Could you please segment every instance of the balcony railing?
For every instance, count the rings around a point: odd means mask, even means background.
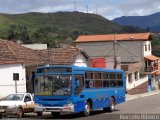
[[[144,68],[144,71],[147,72],[153,72],[158,70],[158,65],[154,66],[149,66]]]

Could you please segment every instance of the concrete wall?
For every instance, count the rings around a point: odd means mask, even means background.
[[[144,52],[144,45],[150,43],[150,41],[116,41],[115,49],[116,53],[116,57],[117,56],[121,58],[121,62],[138,62],[142,60],[145,54],[146,55],[147,55],[151,53],[151,51],[149,52]],[[80,48],[84,49],[91,58],[96,57],[109,57],[114,56],[114,41],[110,41],[112,42],[99,42],[83,43],[76,43],[76,45],[79,49]]]
[[[144,49],[144,56],[152,55],[151,54],[152,49],[151,46],[151,41],[144,41],[144,45],[143,43]],[[147,51],[145,51],[145,45],[147,45]],[[150,51],[149,48],[149,44],[150,46]]]
[[[17,81],[17,91],[20,92],[26,92],[26,81],[25,68],[21,65],[23,64],[8,64],[6,65],[0,65],[0,92],[1,90],[0,95],[0,97],[4,97],[9,94],[11,93],[15,93],[15,81],[13,79],[13,73],[19,73],[19,81]]]
[[[21,46],[23,46],[31,49],[40,50],[47,49],[47,44],[40,44],[36,43],[38,44],[26,44]]]
[[[148,76],[141,78],[137,77],[139,78],[136,80],[135,79],[134,73],[132,73],[132,82],[129,82],[128,79],[128,73],[126,76],[126,90],[130,90],[138,86],[147,81],[148,81]],[[139,77],[139,72],[138,75]]]

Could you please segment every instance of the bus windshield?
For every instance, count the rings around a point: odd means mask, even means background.
[[[62,96],[67,95],[71,95],[71,75],[44,75],[46,76],[42,75],[40,76],[36,76],[35,87],[36,85],[35,91],[35,95],[60,95]]]

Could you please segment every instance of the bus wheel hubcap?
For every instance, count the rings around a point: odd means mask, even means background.
[[[111,105],[111,108],[114,109],[114,103],[112,101]]]
[[[86,105],[86,112],[89,113],[90,111],[89,105]]]

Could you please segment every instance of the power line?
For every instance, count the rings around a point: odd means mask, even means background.
[[[92,46],[93,47],[98,46],[102,46],[106,47],[106,45],[102,44],[97,44],[95,45],[76,45],[79,46],[83,46],[81,47],[86,46],[90,46],[88,47]],[[114,45],[112,44],[110,43],[110,45]]]
[[[114,57],[114,55],[101,55],[103,56],[93,55],[95,56],[90,56],[91,60],[93,58],[103,58]],[[117,57],[130,59],[132,56],[128,56],[130,57],[122,56],[117,56]],[[134,57],[139,58],[139,56],[133,56]]]
[[[130,54],[132,54],[132,56],[136,57],[140,57],[138,56],[137,56],[125,48],[119,44],[117,42],[118,47],[119,46],[123,49]]]
[[[97,45],[93,44],[95,45],[91,44],[85,45],[87,44],[81,45],[83,44],[79,45],[77,43],[77,46],[94,46],[92,47],[97,46],[107,46],[104,44],[95,44]],[[127,43],[127,47],[128,45],[133,46],[133,43]],[[107,43],[107,45],[113,45],[113,43],[109,42],[111,43]],[[142,46],[140,45],[135,45],[138,46]],[[118,42],[117,40],[116,42]]]
[[[115,56],[117,53],[119,49],[119,47],[120,47],[130,54],[132,54],[133,57],[140,57],[138,56],[137,56],[122,46],[116,41],[115,40],[114,45],[107,53],[106,56],[108,56],[108,52],[109,53],[113,50],[114,50],[114,54],[111,56]],[[78,45],[83,47],[84,46],[92,46],[93,47],[98,46],[102,46],[107,47],[103,44],[98,44],[94,45]],[[116,49],[116,45],[120,46]],[[110,45],[113,45],[113,43],[110,43]],[[99,57],[101,56],[96,56]],[[128,44],[127,43],[127,45],[128,45]],[[132,45],[133,47],[133,44]]]

